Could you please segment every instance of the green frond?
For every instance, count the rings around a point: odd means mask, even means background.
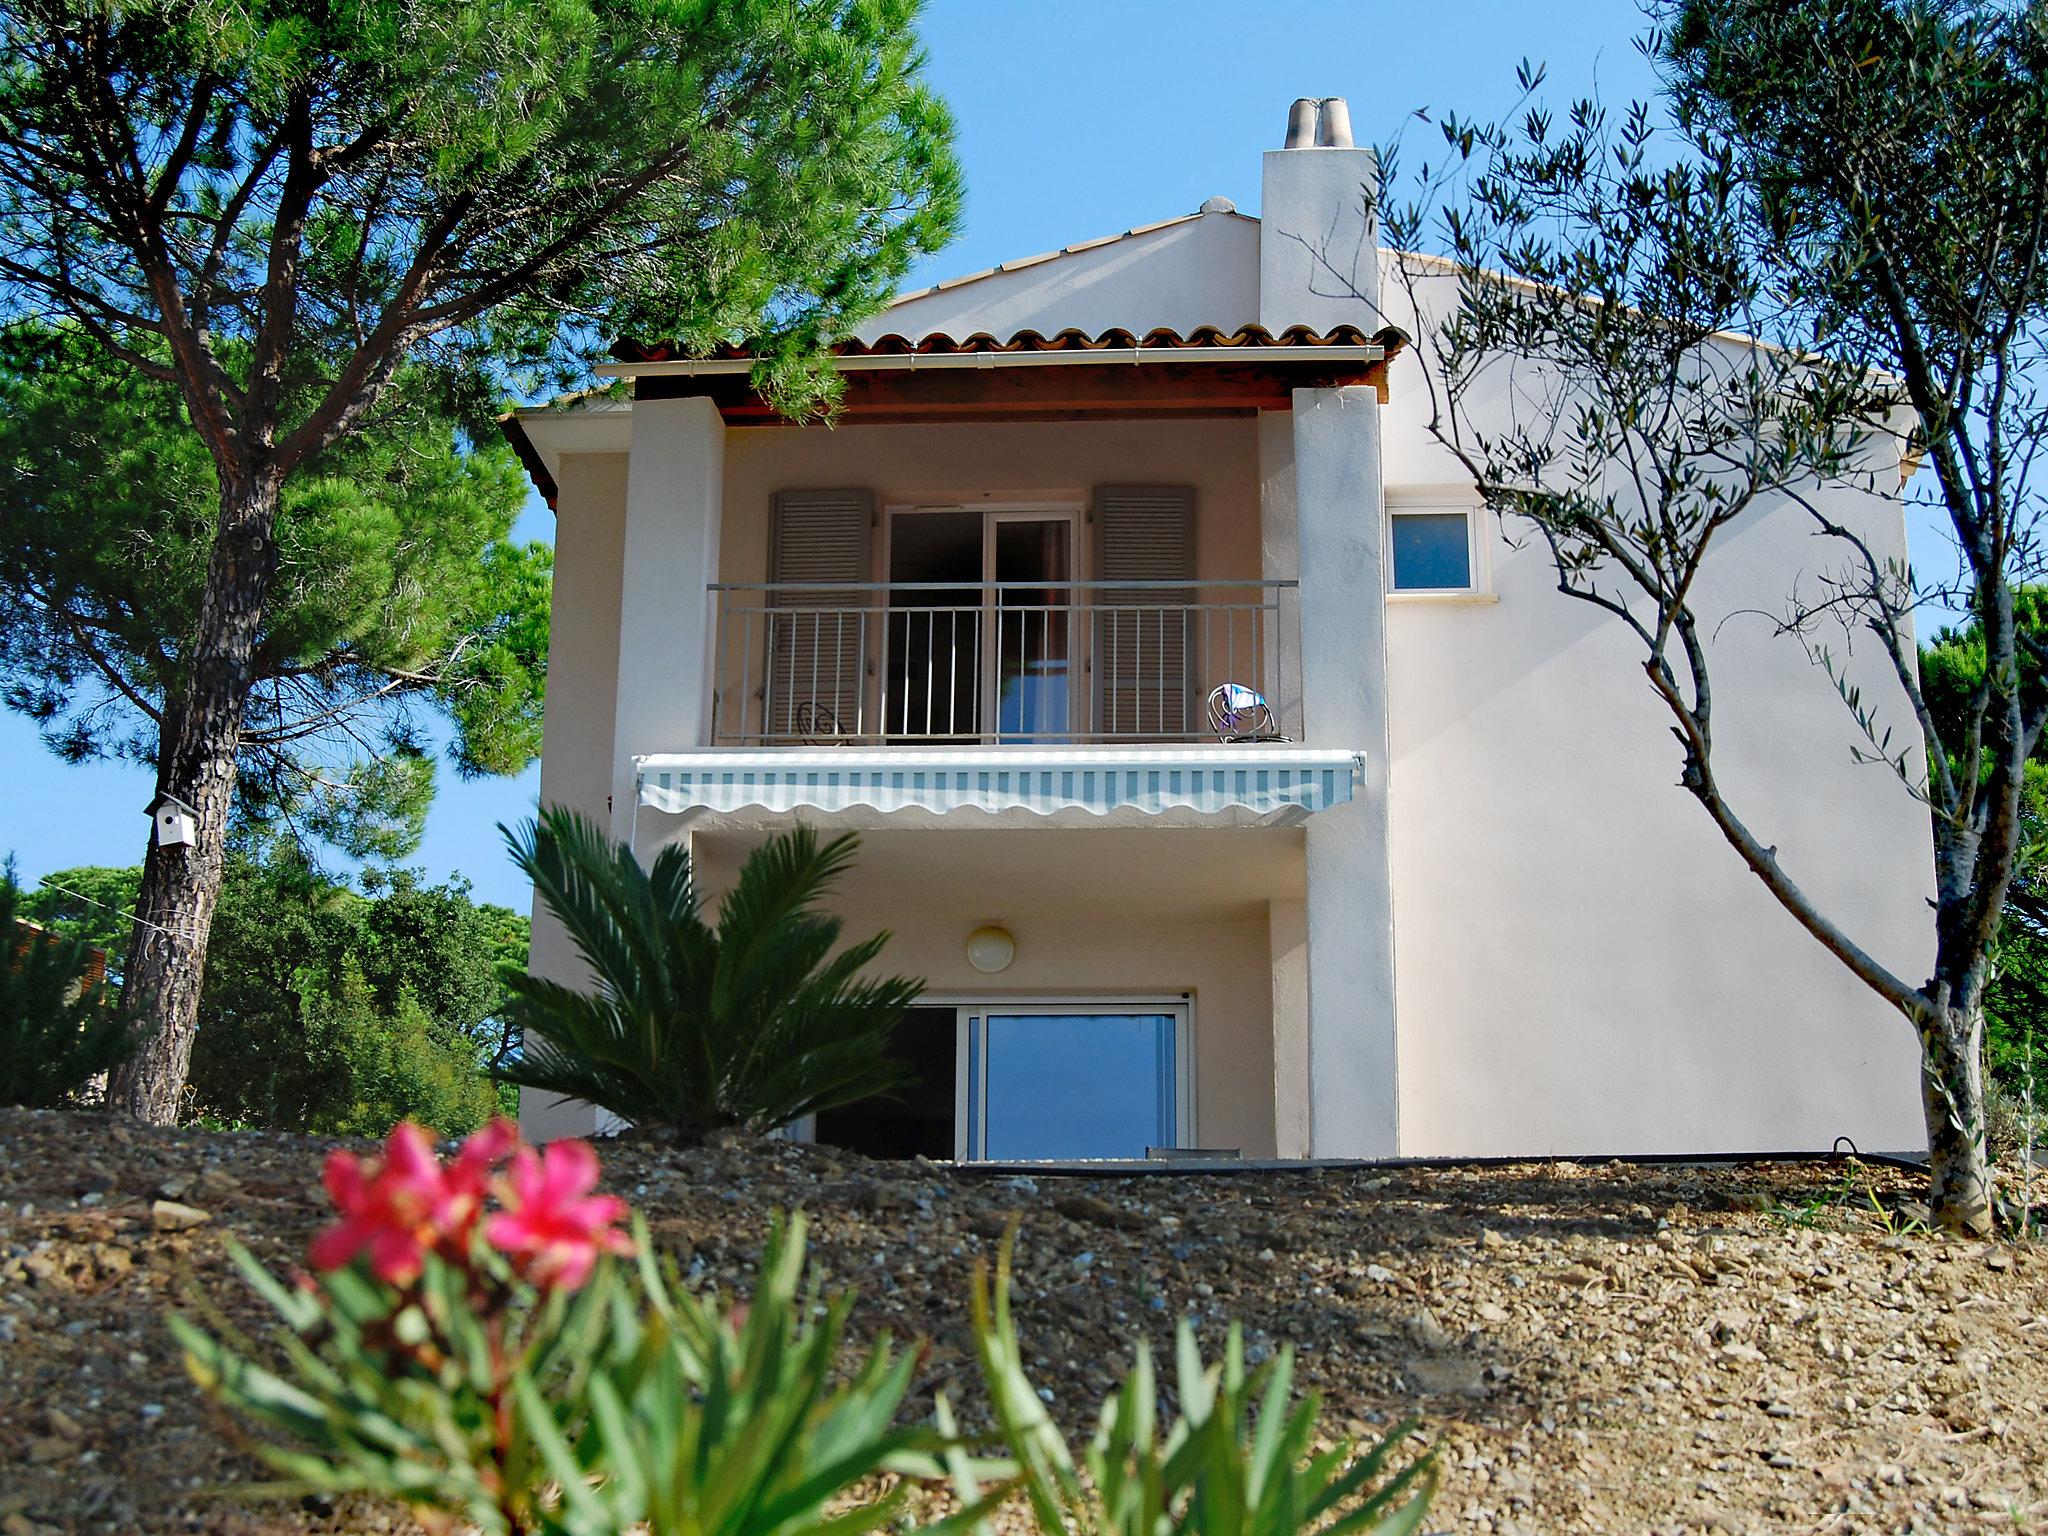
[[[590,969],[597,986],[587,992],[529,976],[512,983],[511,1018],[526,1037],[522,1052],[499,1068],[504,1080],[593,1102],[636,1124],[660,1124],[691,1140],[728,1125],[768,1131],[808,1115],[900,1088],[909,1074],[889,1053],[891,1036],[924,984],[908,977],[872,977],[886,934],[840,948],[841,919],[818,909],[858,848],[851,834],[822,843],[808,828],[777,836],[750,855],[711,925],[703,921],[687,849],[668,846],[647,867],[588,819],[551,807],[507,839],[515,857]]]

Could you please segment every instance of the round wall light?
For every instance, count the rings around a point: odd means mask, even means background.
[[[973,931],[966,940],[966,953],[969,963],[978,971],[991,974],[1003,971],[1013,962],[1016,947],[1013,936],[1003,927],[985,924]]]

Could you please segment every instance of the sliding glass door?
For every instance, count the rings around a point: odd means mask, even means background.
[[[1186,1006],[1031,1005],[961,1009],[964,1044],[962,1149],[966,1158],[988,1160],[1144,1159],[1149,1149],[1184,1146],[1189,1122]]]
[[[889,512],[887,571],[891,588],[885,625],[882,712],[884,734],[896,742],[957,741],[1049,744],[1072,739],[1078,672],[1072,646],[1077,513],[1058,509],[895,508]]]

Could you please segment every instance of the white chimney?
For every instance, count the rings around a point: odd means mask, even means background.
[[[1383,323],[1378,313],[1377,221],[1367,216],[1367,199],[1379,186],[1376,155],[1354,144],[1347,102],[1342,97],[1298,99],[1291,108],[1284,148],[1264,154],[1261,217],[1259,323],[1275,334],[1297,324],[1325,332],[1343,323],[1371,332]]]

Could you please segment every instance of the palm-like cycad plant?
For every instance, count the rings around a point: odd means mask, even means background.
[[[908,1073],[886,1053],[890,1034],[924,986],[914,978],[859,979],[888,940],[885,932],[834,953],[843,923],[816,906],[851,861],[857,841],[850,833],[822,844],[809,828],[781,834],[751,854],[711,924],[703,918],[686,847],[665,847],[648,868],[590,821],[559,807],[506,835],[513,857],[572,939],[596,980],[596,990],[583,992],[529,974],[511,976],[511,1021],[524,1035],[523,1047],[495,1069],[505,1081],[594,1103],[639,1126],[666,1126],[688,1143],[726,1126],[762,1131],[899,1086]]]

